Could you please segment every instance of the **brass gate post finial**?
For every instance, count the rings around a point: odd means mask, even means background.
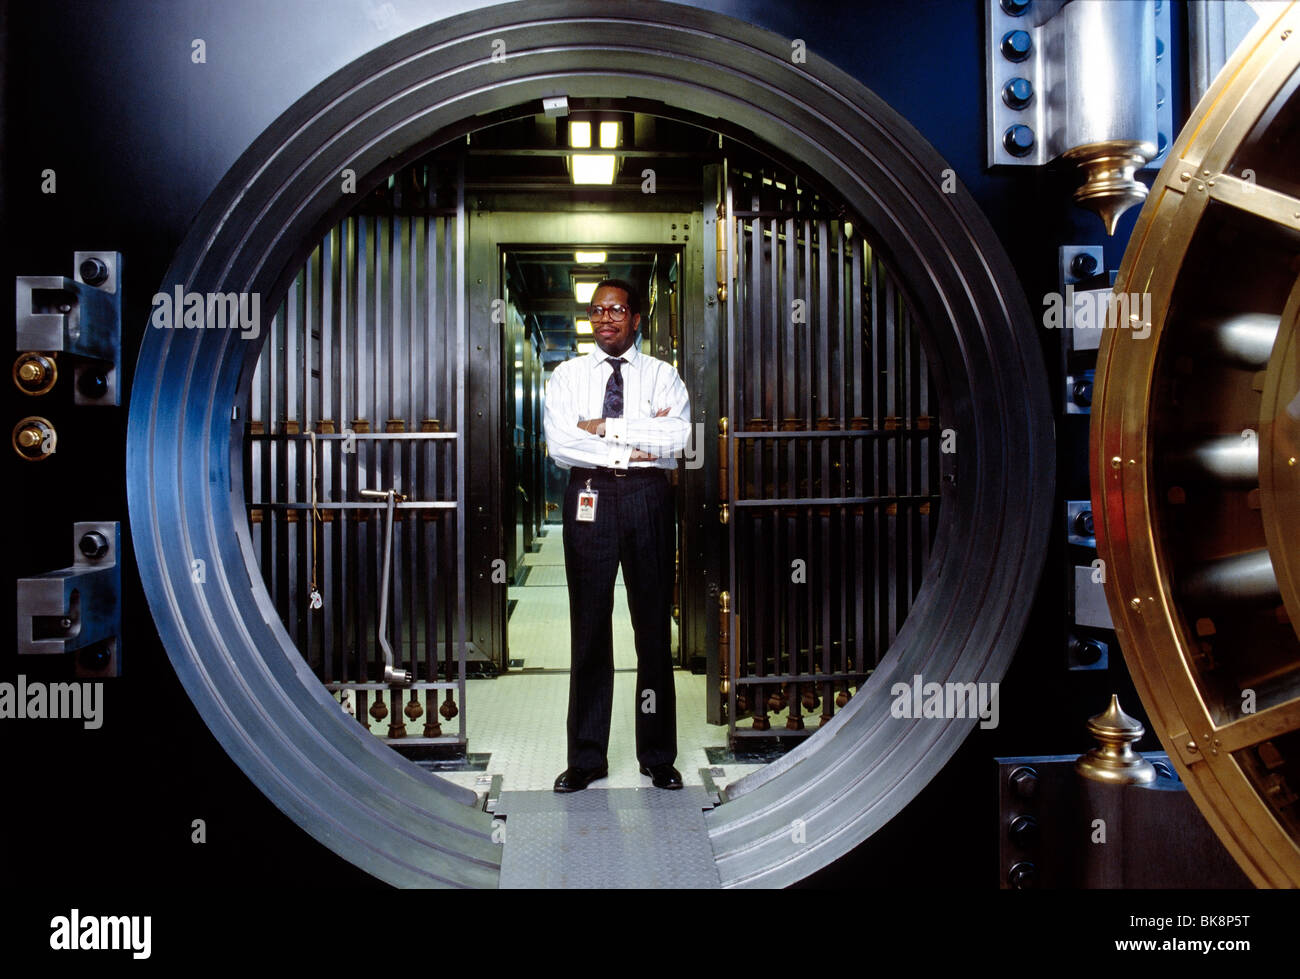
[[[1113,695],[1107,711],[1090,718],[1087,724],[1088,732],[1098,741],[1098,747],[1092,749],[1078,759],[1075,766],[1077,772],[1085,778],[1112,784],[1147,784],[1157,778],[1155,768],[1133,749],[1133,745],[1145,734],[1145,728],[1140,722],[1124,713],[1119,704],[1117,695]]]
[[[1062,155],[1078,164],[1086,176],[1083,184],[1075,190],[1073,197],[1076,205],[1095,211],[1103,221],[1108,236],[1113,236],[1121,215],[1131,207],[1146,200],[1149,190],[1136,176],[1136,171],[1157,155],[1156,145],[1148,142],[1135,140],[1107,140],[1073,148]]]

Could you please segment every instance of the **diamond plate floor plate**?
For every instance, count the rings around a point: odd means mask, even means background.
[[[657,789],[588,789],[567,795],[548,791],[502,792],[495,813],[506,817],[500,888],[625,888],[648,889],[675,888],[719,888],[720,882],[703,815],[713,802],[701,786],[691,784],[676,792]]]

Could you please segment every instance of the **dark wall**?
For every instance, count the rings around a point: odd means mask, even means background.
[[[125,406],[135,353],[156,284],[202,203],[225,171],[267,125],[316,83],[373,47],[416,27],[479,4],[386,0],[225,0],[44,0],[2,12],[4,147],[0,163],[1,289],[10,309],[15,274],[70,274],[73,250],[110,247],[125,254]],[[9,871],[16,880],[82,866],[103,886],[122,879],[151,884],[230,884],[375,883],[310,839],[251,787],[200,722],[154,635],[138,580],[126,571],[124,676],[109,686],[104,727],[95,733],[57,722],[0,722],[8,786],[24,801],[2,807],[5,840],[53,839],[54,849],[18,847]],[[1099,220],[1068,202],[1078,177],[1060,166],[990,174],[984,168],[983,4],[977,0],[819,2],[756,1],[699,4],[793,38],[858,77],[910,121],[947,159],[1001,236],[1034,310],[1055,284],[1056,247],[1104,241]],[[1130,713],[1141,713],[1118,657],[1108,673],[1070,675],[1064,667],[1064,530],[1056,535],[1043,581],[1023,581],[1024,600],[1035,606],[1027,637],[1003,688],[1001,727],[974,734],[951,764],[890,827],[813,882],[847,882],[867,873],[943,886],[992,887],[992,755],[1082,751],[1087,745],[1082,724],[1116,689]],[[27,465],[8,452],[8,482],[17,489],[7,553],[15,579],[70,564],[72,520],[126,518],[123,468],[126,409],[74,408],[67,399],[40,406],[64,434],[57,457]],[[1086,497],[1086,417],[1061,423],[1060,498]],[[48,676],[52,664],[33,664],[0,652],[0,679]],[[1107,266],[1115,269],[1138,211],[1133,209],[1107,246]],[[1059,405],[1056,336],[1043,329],[1044,361]],[[35,407],[7,384],[9,417],[15,421]],[[192,818],[207,819],[209,843],[199,848],[188,841]],[[41,193],[41,172],[55,170],[57,193]],[[192,62],[195,39],[205,42],[205,64]],[[1182,92],[1175,92],[1175,118],[1186,116]],[[4,602],[13,623],[13,589],[6,584]]]

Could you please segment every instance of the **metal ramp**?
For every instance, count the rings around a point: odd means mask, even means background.
[[[720,880],[702,812],[713,807],[715,797],[699,785],[688,785],[672,792],[653,788],[589,789],[567,794],[544,791],[503,791],[494,810],[506,821],[499,887],[539,889],[574,888],[719,888]]]

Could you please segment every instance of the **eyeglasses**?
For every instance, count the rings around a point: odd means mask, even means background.
[[[588,309],[589,318],[593,321],[605,317],[614,322],[620,322],[626,319],[629,313],[629,307],[620,303],[607,306],[593,305]]]

